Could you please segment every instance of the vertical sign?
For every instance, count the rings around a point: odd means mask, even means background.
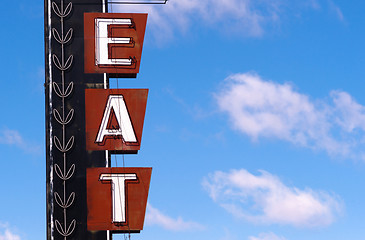
[[[63,239],[104,240],[109,239],[106,230],[121,232],[138,232],[142,230],[151,173],[151,168],[106,168],[108,159],[104,150],[111,150],[117,153],[137,153],[140,147],[148,89],[133,89],[99,90],[108,86],[103,73],[108,73],[110,77],[136,77],[139,70],[146,25],[147,14],[111,14],[101,13],[102,9],[107,9],[106,0],[45,0],[45,63],[46,137],[47,211],[47,240]]]
[[[108,230],[114,232],[138,232],[143,229],[144,219],[151,173],[151,168],[95,168],[87,170],[87,202],[88,210],[87,223],[89,231]],[[86,111],[86,149],[91,150],[107,150],[116,153],[136,153],[140,148],[147,99],[148,89],[87,89],[85,93]],[[84,13],[85,55],[85,73],[107,73],[113,77],[136,77],[139,70],[146,24],[147,14],[114,14]]]

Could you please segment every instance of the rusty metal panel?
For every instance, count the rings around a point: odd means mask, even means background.
[[[87,171],[87,206],[88,210],[87,221],[87,227],[89,231],[110,230],[116,232],[138,232],[143,229],[144,220],[152,168],[89,168]],[[136,177],[132,180],[126,180],[122,182],[124,191],[122,198],[117,200],[125,200],[125,220],[122,222],[116,222],[113,217],[116,208],[113,202],[113,193],[112,182],[102,180],[102,176],[109,175],[118,176],[118,175],[136,174]]]
[[[86,150],[109,150],[118,153],[136,153],[140,148],[146,107],[147,101],[148,89],[85,89],[85,100],[86,104],[85,108],[86,122]],[[111,102],[111,98],[119,97],[123,99],[116,103]],[[130,134],[128,137],[124,130],[127,130],[128,124],[130,124]],[[130,140],[133,136],[135,140]],[[121,116],[124,112],[125,116]]]
[[[109,73],[113,77],[135,77],[139,70],[143,45],[147,18],[147,14],[127,13],[84,13],[84,19],[85,63],[84,67],[85,73]],[[130,59],[132,63],[129,65],[124,65],[120,63],[98,61],[98,51],[104,52],[109,60]],[[98,21],[100,20],[106,21],[110,20],[110,22],[105,25],[107,29],[98,37],[99,28]],[[118,20],[122,21],[126,19],[130,19],[130,24],[118,24]],[[105,40],[102,45],[106,47],[102,49],[98,48],[98,43],[100,39]],[[123,38],[129,38],[130,42],[124,43],[117,42]]]

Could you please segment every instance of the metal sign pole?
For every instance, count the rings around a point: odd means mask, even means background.
[[[87,227],[86,168],[94,167],[105,167],[105,152],[86,151],[85,142],[85,88],[104,88],[104,74],[84,74],[84,43],[83,18],[84,12],[102,12],[103,6],[101,0],[45,0],[44,4],[45,8],[45,96],[46,138],[47,214],[47,240],[60,239],[85,239],[106,240],[106,231],[88,232]]]

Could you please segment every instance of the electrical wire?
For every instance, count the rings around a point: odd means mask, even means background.
[[[145,1],[141,1],[135,0],[137,1],[132,1],[128,0],[130,1],[108,1],[108,4],[165,4],[169,1],[167,0],[159,0]]]

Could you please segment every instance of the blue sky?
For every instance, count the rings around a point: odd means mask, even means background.
[[[112,80],[112,87],[150,88],[141,149],[136,156],[124,156],[125,166],[153,166],[145,228],[140,235],[132,235],[132,239],[145,239],[280,240],[362,239],[364,235],[365,196],[363,189],[365,178],[365,99],[363,92],[365,75],[364,18],[365,5],[364,1],[306,0],[259,0],[171,0],[167,5],[149,6],[114,5],[109,10],[116,12],[148,12],[149,16],[140,73],[135,80]],[[46,208],[44,93],[43,89],[44,73],[43,1],[21,1],[7,1],[7,7],[1,8],[2,30],[0,44],[2,76],[0,138],[0,175],[3,180],[0,184],[0,240],[23,240],[44,239],[46,235]],[[113,156],[113,165],[122,166],[123,156]]]

